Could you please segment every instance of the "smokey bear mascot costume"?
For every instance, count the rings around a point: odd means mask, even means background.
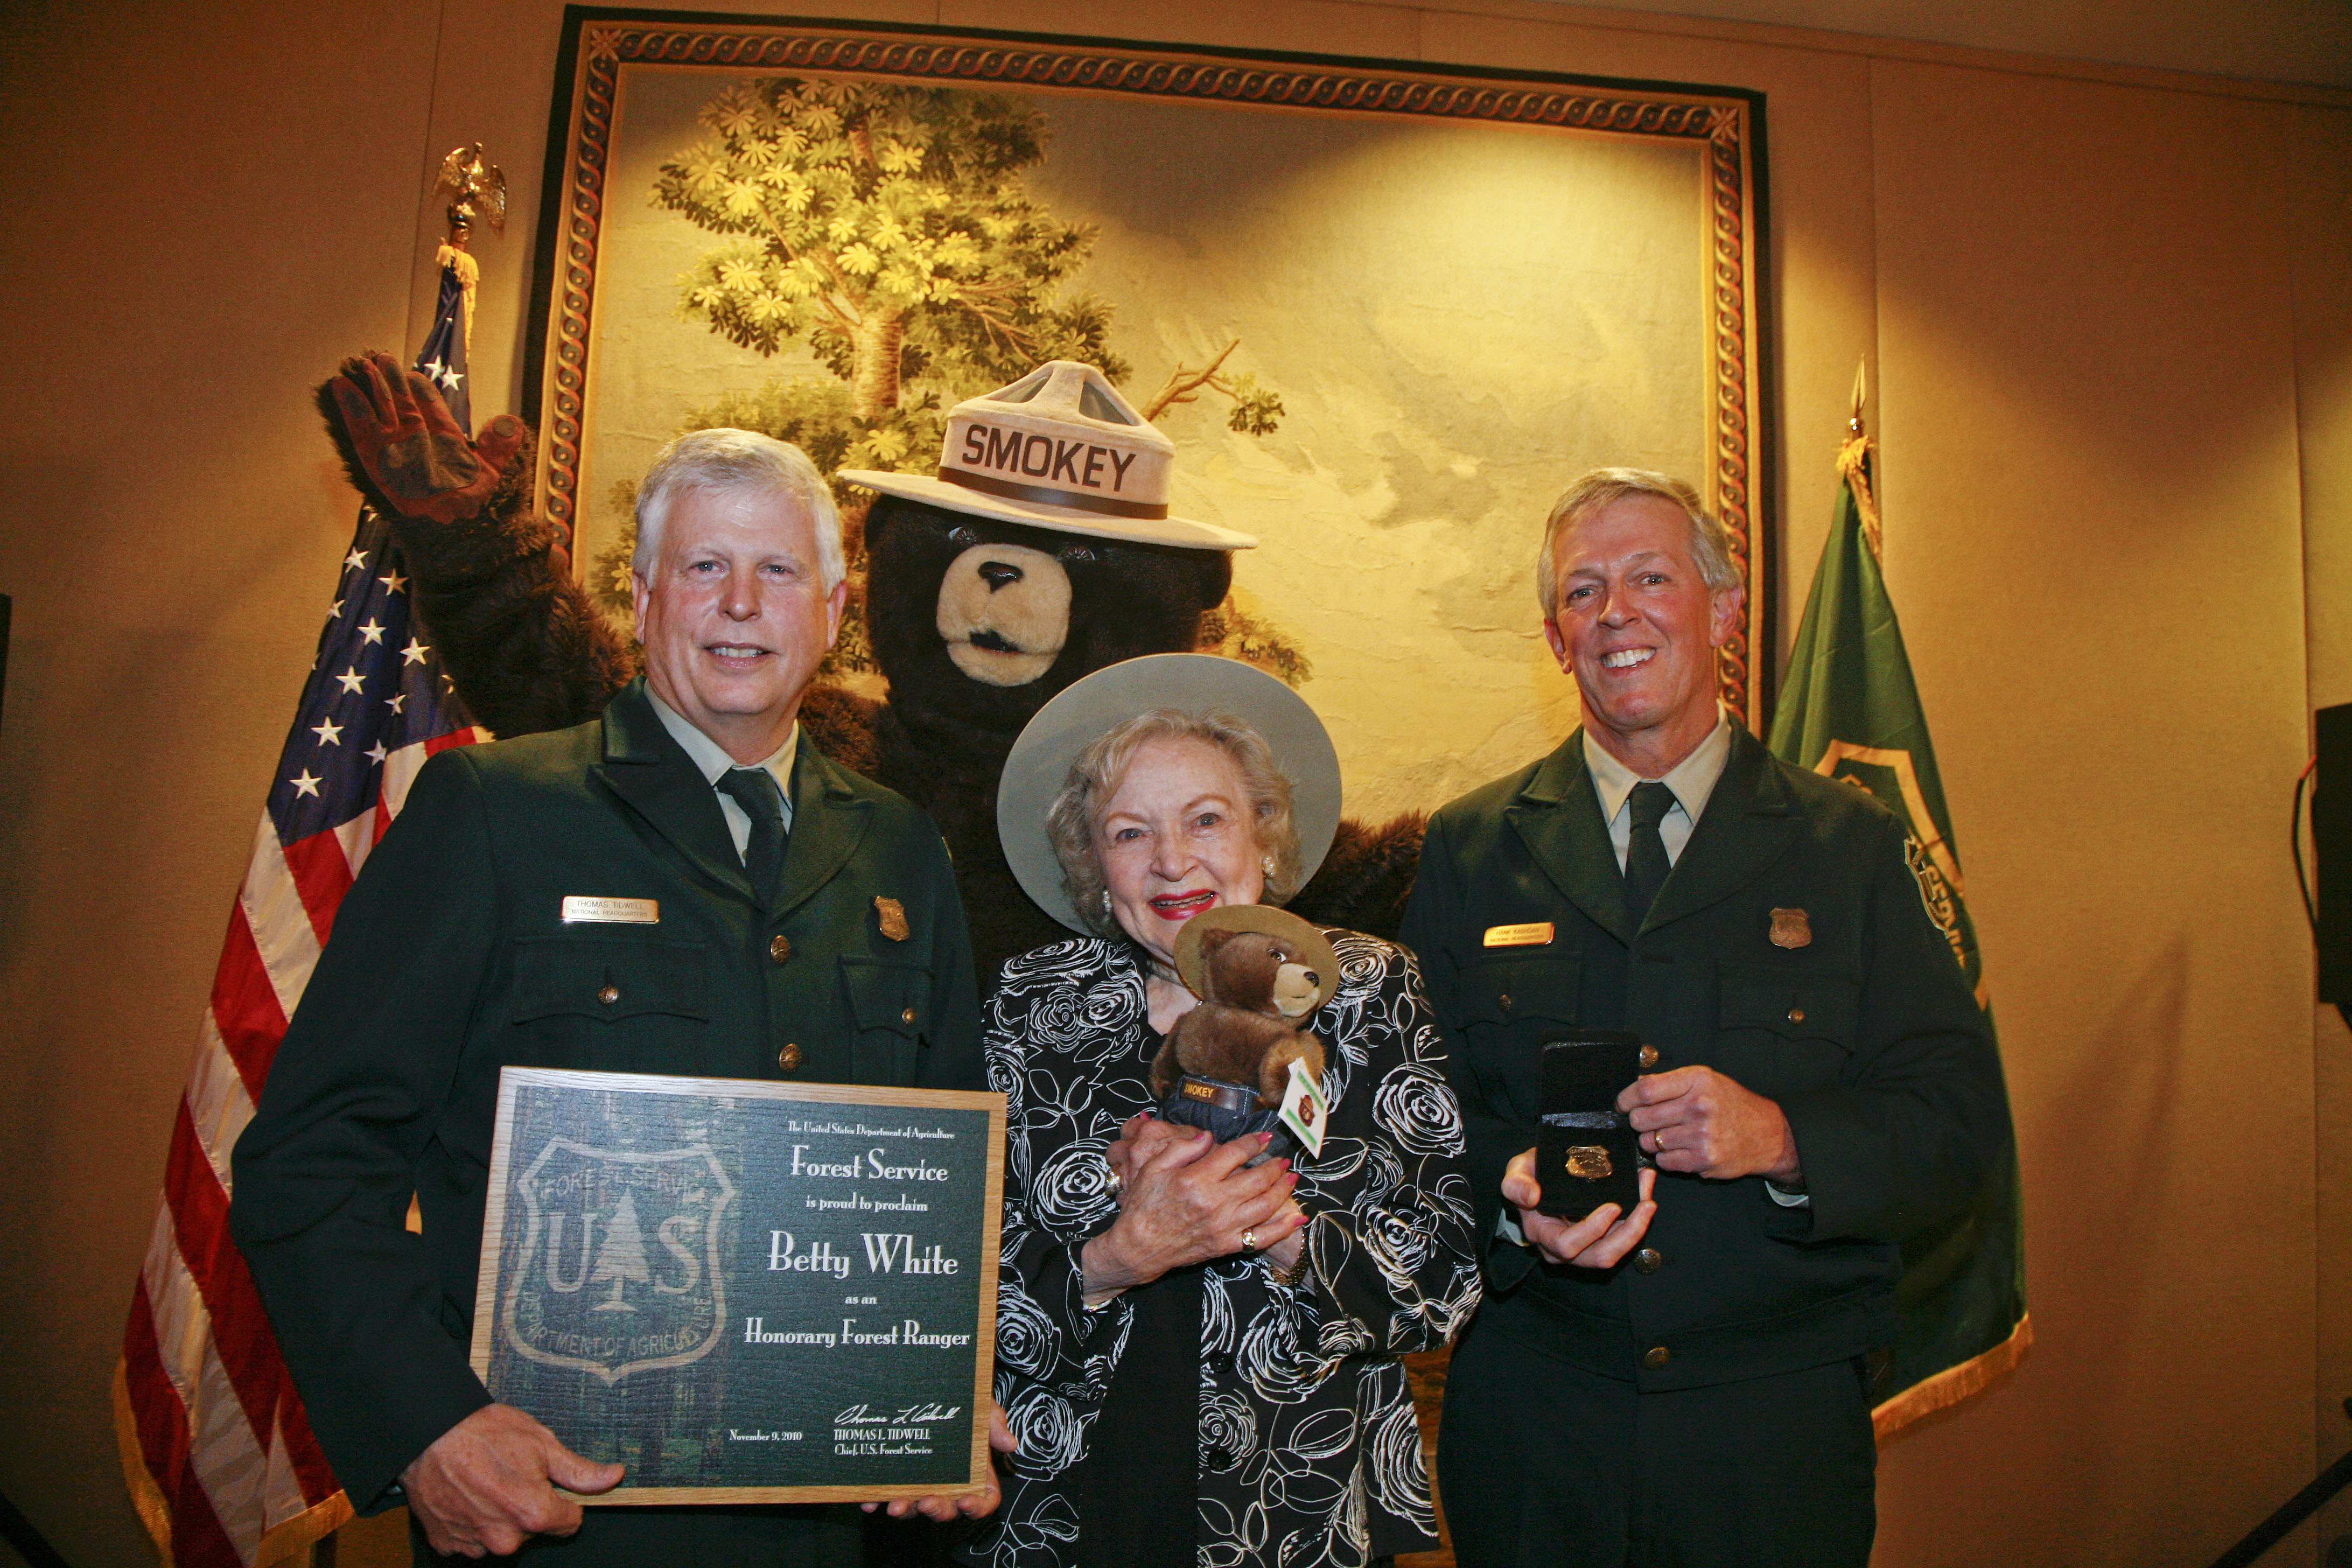
[[[1232,551],[1255,545],[1251,536],[1169,514],[1173,448],[1093,367],[1058,360],[950,411],[938,478],[847,469],[840,478],[880,493],[866,520],[867,632],[889,691],[879,702],[821,683],[809,690],[800,715],[821,751],[924,806],[952,852],[983,986],[1012,955],[1067,935],[1019,889],[996,837],[996,779],[1027,719],[1076,679],[1127,658],[1195,649],[1202,618],[1229,591]],[[636,671],[636,656],[573,579],[559,531],[533,510],[531,433],[513,416],[498,416],[469,439],[427,379],[380,353],[347,362],[317,399],[355,486],[391,521],[414,601],[459,697],[477,721],[502,737],[566,727],[592,718]],[[1309,921],[1393,936],[1416,862],[1423,820],[1415,813],[1373,829],[1345,822],[1321,871],[1289,906]]]

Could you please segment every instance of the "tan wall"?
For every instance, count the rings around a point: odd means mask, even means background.
[[[2352,701],[2352,322],[2345,308],[2352,294],[2352,131],[2343,115],[2320,112],[2310,117],[2313,156],[2297,167],[2298,185],[2290,202],[2294,239],[2310,701],[2315,708]],[[2352,1036],[2336,1008],[2321,1008],[2315,1025],[2317,1174],[2318,1458],[2329,1461],[2344,1447],[2346,1399],[2352,1394]],[[2322,1518],[2324,1539],[2352,1532],[2352,1498],[2340,1498]]]
[[[2352,86],[2352,10],[2325,0],[2259,0],[2255,3],[2219,6],[2205,0],[1614,0],[1622,9],[1736,20],[2056,56],[2075,59],[2257,78],[2266,80]]]
[[[2012,1075],[2026,1174],[2036,1351],[2006,1386],[1885,1455],[1883,1564],[2192,1563],[2208,1559],[2352,1436],[2334,1401],[2352,1389],[2352,1041],[2310,1009],[2310,969],[2281,832],[2311,699],[2352,700],[2352,107],[2202,82],[1806,34],[1488,0],[1449,10],[1276,0],[970,3],[834,7],[899,19],[1731,83],[1769,92],[1782,514],[1793,611],[1825,527],[1845,392],[1859,355],[1875,359],[1890,576],[1939,745]],[[509,405],[560,6],[552,0],[451,0],[447,5],[15,7],[0,36],[0,157],[14,176],[0,280],[0,589],[17,597],[0,760],[0,1488],[81,1565],[143,1560],[116,1472],[105,1391],[220,932],[351,515],[304,393],[345,352],[415,342],[429,309],[430,174],[440,151],[478,136],[510,174],[519,224],[485,240],[476,407]]]

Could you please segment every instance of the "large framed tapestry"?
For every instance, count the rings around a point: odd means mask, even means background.
[[[548,162],[528,384],[538,386],[542,498],[593,585],[617,605],[635,485],[663,442],[694,426],[748,425],[796,440],[824,467],[932,470],[947,408],[1051,356],[1096,361],[1177,445],[1174,511],[1256,535],[1213,628],[1222,648],[1282,673],[1319,710],[1339,747],[1352,816],[1430,808],[1549,749],[1576,721],[1576,696],[1544,647],[1531,571],[1542,517],[1571,477],[1602,463],[1661,469],[1691,479],[1728,526],[1750,588],[1745,629],[1722,660],[1724,699],[1744,723],[1763,727],[1769,659],[1762,95],[1738,89],[937,28],[574,8],[567,13]],[[833,670],[855,686],[864,657],[853,625]]]

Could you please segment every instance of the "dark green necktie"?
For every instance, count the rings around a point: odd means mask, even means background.
[[[1637,783],[1631,793],[1631,830],[1624,875],[1626,899],[1633,923],[1638,929],[1645,920],[1672,868],[1659,829],[1663,818],[1677,801],[1670,788],[1661,782]]]
[[[733,798],[750,819],[750,831],[744,850],[744,865],[755,893],[763,900],[773,898],[783,858],[786,837],[782,790],[772,773],[763,766],[730,768],[716,781],[715,787]]]

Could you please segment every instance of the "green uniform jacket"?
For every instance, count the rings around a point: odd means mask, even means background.
[[[1487,1313],[1583,1370],[1654,1389],[1689,1387],[1799,1369],[1859,1354],[1890,1340],[1898,1239],[1964,1207],[2011,1135],[1998,1057],[1954,955],[1926,911],[1897,821],[1859,789],[1786,766],[1739,729],[1727,767],[1645,922],[1632,928],[1616,859],[1578,735],[1539,763],[1453,802],[1432,819],[1403,931],[1451,1039],[1448,1069],[1465,1110],[1478,1236],[1495,1238],[1504,1165],[1537,1142],[1542,1043],[1570,1025],[1632,1029],[1661,1053],[1655,1071],[1705,1064],[1779,1103],[1794,1133],[1811,1207],[1781,1207],[1758,1176],[1722,1183],[1661,1172],[1646,1256],[1606,1272],[1541,1264],[1528,1247],[1494,1238],[1486,1245]],[[1489,929],[1546,922],[1554,929],[1546,943],[1486,947]]]
[[[756,904],[713,790],[659,721],[639,681],[615,697],[602,719],[572,729],[446,752],[431,759],[346,898],[235,1155],[232,1223],[323,1450],[356,1506],[367,1511],[398,1500],[385,1489],[440,1435],[489,1399],[467,1363],[498,1076],[503,1065],[956,1089],[984,1088],[970,943],[947,853],[930,820],[898,795],[831,763],[803,738],[793,765],[793,825],[775,903]],[[563,924],[561,902],[570,894],[657,900],[658,924]],[[877,896],[903,909],[904,936],[884,934]],[[412,1190],[422,1207],[424,1236],[404,1229]]]

